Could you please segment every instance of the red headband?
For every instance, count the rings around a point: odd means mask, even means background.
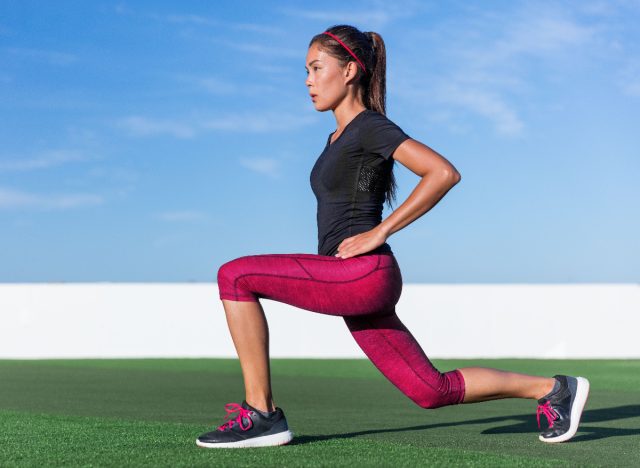
[[[325,30],[324,34],[328,34],[329,35],[337,41],[351,54],[360,65],[366,74],[366,70],[363,64],[352,51],[348,46],[341,41],[341,40],[331,33]]]

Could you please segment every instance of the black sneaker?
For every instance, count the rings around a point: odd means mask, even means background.
[[[203,434],[197,438],[196,443],[199,447],[216,448],[231,448],[276,446],[286,444],[292,440],[293,435],[289,428],[283,411],[279,407],[268,417],[264,416],[256,409],[243,400],[242,404],[232,403],[225,404],[225,408],[227,412],[226,419],[234,412],[239,412],[236,417],[225,422],[214,431]]]
[[[581,416],[589,394],[589,382],[586,378],[557,375],[553,377],[560,383],[560,387],[555,393],[549,394],[538,400],[537,416],[538,425],[540,429],[540,414],[547,418],[549,426],[539,434],[539,440],[550,443],[563,442],[572,438],[577,431]]]

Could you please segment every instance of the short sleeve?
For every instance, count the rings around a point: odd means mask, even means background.
[[[390,158],[395,150],[401,143],[410,138],[401,128],[382,114],[374,111],[369,113],[360,129],[361,141],[364,150],[369,153],[381,155],[386,161]]]

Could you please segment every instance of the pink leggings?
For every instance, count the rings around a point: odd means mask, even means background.
[[[401,273],[395,255],[388,253],[365,254],[345,259],[331,256],[299,253],[295,254],[267,254],[243,256],[227,262],[219,268],[217,277],[220,299],[258,302],[258,298],[266,298],[318,313],[342,316],[353,337],[364,352],[385,377],[420,407],[434,408],[463,402],[465,388],[462,374],[457,370],[441,373],[432,364],[416,340],[395,313],[395,306],[400,298],[402,287]]]

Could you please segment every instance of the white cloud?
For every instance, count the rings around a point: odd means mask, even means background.
[[[291,76],[295,72],[291,67],[256,63],[258,64],[252,64],[252,68],[254,68],[259,71],[265,72],[265,73],[279,77],[285,75]]]
[[[50,194],[44,195],[4,188],[0,187],[0,209],[28,208],[45,209],[70,209],[85,206],[90,206],[100,204],[104,201],[101,196],[90,194]]]
[[[262,34],[276,34],[283,35],[287,33],[285,29],[266,24],[254,23],[236,23],[227,21],[223,21],[207,16],[186,13],[182,14],[158,14],[152,13],[147,16],[156,20],[172,23],[202,26],[214,26],[218,28],[229,28],[244,31],[250,31]]]
[[[503,39],[497,41],[490,49],[476,49],[474,53],[481,53],[481,59],[490,59],[487,64],[494,64],[499,61],[517,58],[521,58],[523,54],[536,55],[544,58],[558,52],[563,52],[585,44],[590,41],[596,30],[594,27],[589,27],[579,24],[576,20],[566,17],[555,16],[555,13],[539,12],[537,16],[531,16],[527,14],[522,18],[518,18],[512,23],[507,23],[507,29]]]
[[[97,131],[73,124],[65,126],[66,134],[65,140],[70,146],[79,147],[84,147],[88,148],[93,147],[98,147],[102,143],[100,135]]]
[[[262,94],[267,95],[278,91],[278,88],[272,85],[255,83],[239,83],[236,81],[229,80],[214,76],[202,76],[174,75],[174,78],[180,81],[192,84],[196,87],[205,91],[209,94],[224,96],[236,95],[253,96]],[[267,72],[273,74],[274,70],[267,70]]]
[[[73,150],[51,150],[43,152],[39,155],[22,159],[18,159],[10,160],[0,159],[0,172],[17,171],[28,171],[45,169],[73,162],[77,162],[86,161],[90,159],[87,155],[81,152]]]
[[[239,50],[246,55],[246,60],[253,61],[267,57],[275,57],[279,59],[284,58],[291,58],[298,59],[304,62],[304,57],[306,53],[306,45],[300,43],[298,48],[288,47],[279,40],[271,43],[263,41],[261,42],[244,42],[231,40],[224,38],[214,39],[215,43],[227,48]]]
[[[278,178],[280,174],[278,170],[279,163],[276,159],[272,158],[267,158],[258,157],[254,158],[241,158],[239,161],[241,165],[255,172],[269,176],[274,178]]]
[[[627,81],[619,84],[625,94],[634,97],[640,97],[640,78],[635,76],[635,79]]]
[[[586,25],[580,22],[572,11],[557,4],[536,4],[516,4],[510,9],[487,9],[467,4],[465,14],[435,24],[434,29],[424,30],[407,29],[405,33],[410,44],[424,42],[431,55],[420,61],[420,53],[405,60],[412,65],[395,79],[402,84],[393,91],[414,103],[417,97],[438,108],[427,111],[432,115],[447,116],[442,121],[447,123],[452,130],[459,129],[459,122],[449,117],[448,110],[460,115],[461,110],[488,120],[498,134],[508,137],[519,136],[527,126],[521,114],[517,98],[537,90],[539,86],[538,75],[543,72],[548,80],[571,69],[572,60],[583,60],[601,30],[600,26]],[[553,69],[553,74],[545,73]]]
[[[231,23],[230,27],[234,29],[241,30],[257,32],[263,34],[271,34],[284,35],[288,33],[285,29],[271,26],[263,24],[251,23]]]
[[[366,9],[359,8],[347,10],[338,8],[327,9],[293,8],[287,7],[279,9],[279,12],[285,15],[306,20],[313,20],[325,23],[325,28],[335,24],[352,24],[364,31],[371,30],[376,30],[399,19],[405,18],[409,18],[427,9],[430,11],[431,7],[427,2],[416,0],[406,0],[398,4],[378,0],[371,2]],[[366,29],[365,27],[358,25],[366,25]]]
[[[87,171],[87,177],[93,179],[105,180],[127,185],[128,187],[132,187],[133,184],[139,180],[139,176],[136,172],[129,169],[117,166],[104,166],[102,167],[94,167]],[[87,181],[91,184],[95,184],[95,180]]]
[[[317,122],[317,118],[313,115],[291,114],[273,111],[268,111],[261,114],[254,112],[250,112],[230,114],[207,120],[202,124],[204,128],[229,131],[255,133],[276,131],[286,131],[304,127]]]
[[[388,10],[371,10],[365,11],[352,9],[351,11],[331,9],[320,9],[316,10],[310,9],[301,9],[285,8],[280,11],[286,15],[304,19],[322,21],[328,23],[343,24],[374,24],[378,26],[390,23],[393,18],[392,12]]]
[[[636,0],[599,0],[589,1],[583,0],[571,6],[586,14],[597,16],[607,16],[624,15],[640,11],[640,1]],[[632,10],[629,12],[624,10]]]
[[[184,24],[184,23],[202,25],[213,26],[217,26],[221,24],[221,22],[217,20],[199,15],[191,14],[171,14],[163,17],[166,21],[175,23],[179,23]]]
[[[490,120],[498,133],[507,136],[515,136],[522,132],[524,125],[518,116],[515,110],[507,104],[498,96],[492,93],[478,90],[466,90],[451,84],[451,86],[439,93],[439,98],[443,101],[464,107]]]
[[[582,1],[576,5],[583,13],[592,15],[597,16],[607,16],[612,15],[615,11],[615,6],[609,1]]]
[[[114,9],[115,13],[119,15],[132,14],[133,10],[127,5],[123,3],[120,3],[116,5],[115,4]]]
[[[261,114],[247,111],[240,113],[231,113],[208,119],[165,120],[138,116],[130,116],[118,120],[115,124],[133,136],[143,137],[167,134],[179,138],[191,138],[202,132],[209,131],[225,131],[251,133],[259,133],[295,130],[317,122],[317,117],[309,114],[291,113],[268,111]]]
[[[198,77],[189,79],[210,93],[215,94],[223,95],[236,94],[242,87],[234,82],[228,81],[215,77]]]
[[[179,138],[192,138],[196,132],[193,126],[173,120],[161,120],[138,116],[131,116],[120,119],[116,124],[124,129],[130,134],[134,136],[152,136],[166,134]]]
[[[33,59],[40,61],[44,61],[53,65],[67,65],[76,61],[77,57],[73,54],[62,52],[47,50],[29,48],[12,47],[5,49],[11,54],[22,58]]]

